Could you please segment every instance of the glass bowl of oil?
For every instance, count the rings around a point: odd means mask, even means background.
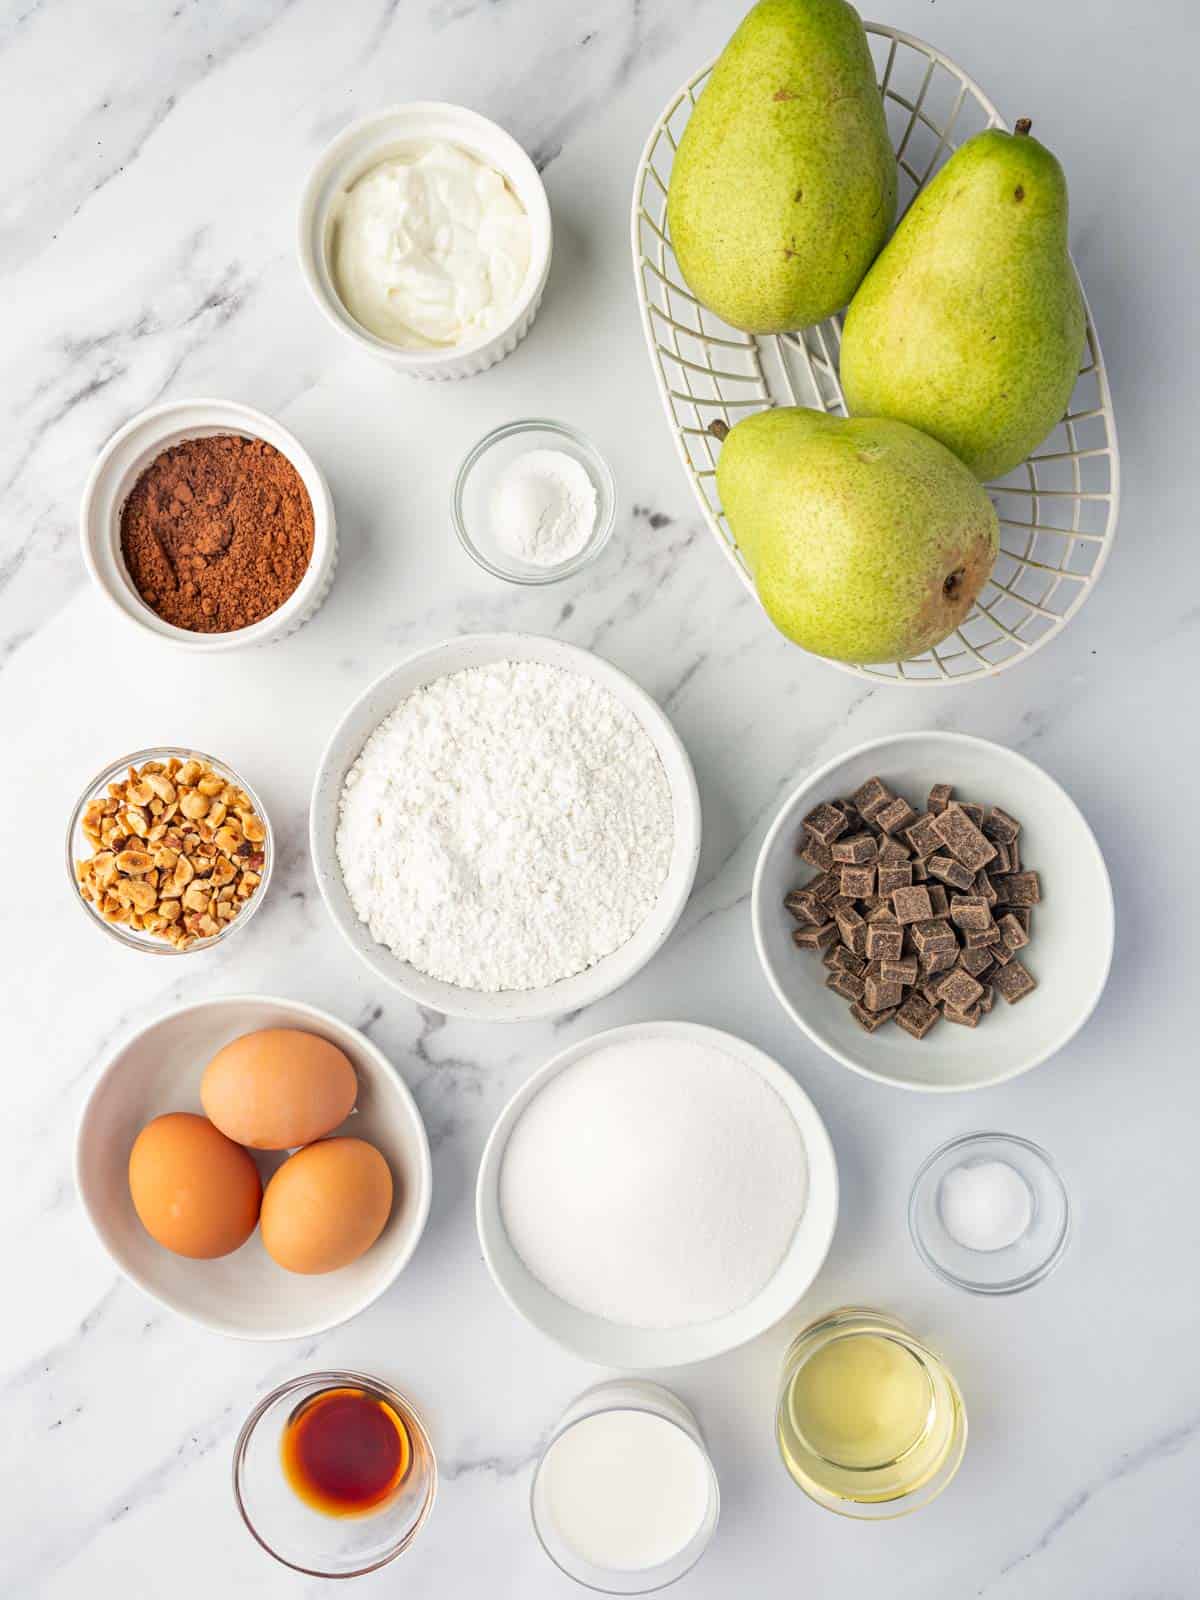
[[[431,1512],[437,1485],[436,1459],[426,1430],[412,1404],[389,1385],[354,1371],[326,1371],[295,1378],[267,1395],[245,1420],[235,1445],[233,1469],[235,1499],[243,1521],[258,1543],[281,1564],[314,1577],[349,1578],[379,1569],[410,1547]]]
[[[943,1362],[892,1316],[852,1306],[833,1312],[802,1331],[786,1353],[777,1419],[777,1437],[784,1463],[796,1484],[817,1503],[844,1516],[877,1520],[903,1516],[929,1503],[950,1483],[962,1459],[967,1435],[966,1412],[957,1385]]]

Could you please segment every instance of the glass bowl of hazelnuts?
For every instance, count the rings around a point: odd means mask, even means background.
[[[113,762],[88,783],[74,808],[67,834],[67,866],[75,897],[93,922],[127,947],[154,954],[182,954],[210,948],[246,925],[265,897],[273,866],[274,844],[270,821],[254,790],[231,767],[207,754],[177,746],[143,749]]]

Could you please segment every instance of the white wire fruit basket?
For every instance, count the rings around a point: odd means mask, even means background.
[[[1048,439],[1020,467],[987,486],[1000,519],[1001,549],[991,578],[961,626],[932,650],[903,662],[864,666],[831,663],[863,677],[917,688],[959,683],[993,674],[1027,657],[1058,632],[1079,609],[1103,567],[1115,534],[1119,496],[1119,458],[1110,391],[1096,331],[1088,308],[1084,359],[1067,413]],[[720,506],[715,482],[721,430],[753,412],[776,405],[803,405],[845,416],[838,366],[842,318],[838,316],[796,334],[754,336],[732,328],[701,306],[686,286],[671,250],[666,214],[669,175],[680,136],[714,63],[710,63],[675,95],[650,134],[636,177],[632,205],[632,245],[639,304],[657,381],[679,452],[707,523],[750,593],[754,583]],[[899,167],[899,215],[960,142],[987,127],[1007,126],[990,100],[970,77],[932,45],[881,25],[866,23]]]

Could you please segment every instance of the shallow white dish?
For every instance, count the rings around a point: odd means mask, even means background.
[[[502,128],[471,109],[432,100],[397,105],[362,118],[343,130],[321,153],[305,185],[300,202],[297,242],[302,275],[320,310],[340,332],[376,358],[409,375],[433,379],[455,379],[479,374],[512,352],[529,331],[541,302],[552,257],[552,228],[548,202],[540,176],[525,150]],[[346,309],[335,286],[329,253],[334,208],[341,195],[372,167],[400,151],[441,140],[464,150],[503,175],[529,218],[531,233],[530,266],[508,323],[498,331],[476,341],[446,348],[408,349],[390,343],[367,330]]]
[[[139,412],[108,441],[94,464],[85,487],[81,508],[81,539],[85,566],[100,591],[128,621],[180,648],[196,653],[213,653],[276,641],[289,636],[316,614],[332,586],[337,557],[336,522],[331,494],[319,467],[295,436],[272,417],[231,400],[203,399],[171,402]],[[312,556],[301,583],[275,612],[246,628],[209,635],[177,627],[160,618],[139,596],[130,579],[122,556],[120,521],[124,504],[140,476],[162,452],[189,439],[230,434],[266,441],[288,459],[300,477],[312,504],[314,527]]]
[[[1114,907],[1109,877],[1095,836],[1073,801],[1048,774],[1021,755],[991,742],[950,731],[895,735],[864,744],[814,771],[784,802],[762,846],[754,875],[752,913],[755,941],[766,976],[784,1008],[806,1034],[837,1061],[870,1078],[911,1089],[946,1092],[977,1088],[1005,1081],[1033,1068],[1066,1045],[1093,1012],[1108,976],[1114,940]],[[804,817],[820,802],[845,797],[874,774],[919,810],[934,782],[953,783],[959,798],[1000,805],[1021,822],[1022,865],[1039,872],[1044,900],[1035,909],[1027,964],[1040,986],[1014,1007],[1000,1000],[975,1030],[940,1022],[922,1042],[890,1024],[869,1036],[854,1021],[844,1000],[823,986],[828,972],[815,953],[796,949],[791,936],[796,923],[782,905],[785,893],[814,874],[794,853]]]
[[[542,1333],[583,1359],[616,1369],[661,1369],[709,1359],[742,1345],[770,1328],[793,1308],[816,1278],[832,1242],[838,1210],[838,1178],[834,1149],[818,1111],[790,1073],[754,1046],[722,1031],[687,1022],[662,1021],[638,1023],[606,1031],[573,1044],[536,1071],[511,1098],[494,1125],[481,1159],[476,1190],[476,1223],[484,1258],[497,1287],[515,1310]],[[507,1238],[499,1206],[499,1177],[507,1142],[520,1116],[549,1079],[596,1049],[634,1038],[685,1039],[729,1055],[765,1081],[782,1099],[800,1131],[808,1161],[808,1198],[788,1253],[765,1289],[741,1310],[706,1323],[680,1329],[645,1329],[628,1327],[582,1311],[551,1293],[529,1272]]]
[[[461,636],[417,652],[377,679],[351,706],[335,730],[321,758],[314,785],[310,815],[310,847],[318,885],[333,922],[361,960],[376,975],[420,1004],[445,1014],[488,1020],[528,1021],[581,1009],[613,991],[639,971],[665,942],[682,913],[693,884],[700,851],[701,823],[699,797],[689,756],[667,717],[649,695],[618,669],[592,653],[544,636],[517,633]],[[436,679],[459,670],[505,660],[534,660],[582,674],[604,687],[635,715],[654,745],[667,775],[672,801],[675,839],[668,873],[653,912],[625,944],[585,971],[542,989],[486,993],[453,985],[423,974],[376,941],[358,917],[345,888],[336,849],[339,803],[346,776],[372,733],[406,696]]]
[[[300,1002],[261,996],[234,996],[177,1007],[133,1034],[108,1055],[84,1104],[76,1135],[75,1177],[84,1210],[103,1247],[123,1274],[160,1303],[214,1332],[256,1341],[308,1337],[339,1325],[369,1306],[391,1286],[414,1252],[428,1217],[432,1183],[430,1150],[419,1110],[402,1078],[376,1046],[355,1029],[323,1011]],[[202,1112],[199,1091],[203,1068],[219,1048],[247,1032],[270,1027],[291,1027],[319,1034],[341,1049],[353,1064],[360,1084],[356,1109],[337,1132],[364,1138],[378,1147],[389,1163],[395,1186],[394,1208],[381,1236],[359,1260],[333,1273],[305,1277],[284,1271],[266,1254],[258,1229],[238,1251],[217,1260],[193,1260],[173,1255],[148,1236],[134,1212],[127,1179],[128,1156],[137,1133],[150,1119],[170,1111]],[[287,1153],[253,1153],[265,1182]]]

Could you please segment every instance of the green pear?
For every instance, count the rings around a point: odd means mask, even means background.
[[[935,645],[961,624],[991,571],[998,548],[998,521],[989,497],[965,466],[941,444],[906,424],[886,419],[846,419],[803,408],[780,408],[753,414],[729,430],[718,461],[717,486],[729,526],[751,569],[765,610],[780,631],[812,653],[845,662],[872,663],[907,659]]]
[[[990,129],[966,141],[914,201],[852,300],[843,332],[839,372],[848,408],[854,415],[894,417],[923,430],[953,450],[981,480],[998,477],[1023,461],[1060,421],[1067,407],[1080,366],[1085,330],[1084,304],[1067,247],[1068,195],[1058,159],[1029,135],[1029,121],[1020,121],[1014,134]]]
[[[896,206],[896,165],[866,37],[858,13],[844,0],[762,0],[745,16],[715,66],[685,128],[671,172],[667,210],[671,244],[684,279],[702,303],[733,327],[756,333],[791,331],[813,324],[845,306],[888,235]]]

